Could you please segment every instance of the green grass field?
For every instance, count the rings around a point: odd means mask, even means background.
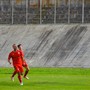
[[[0,90],[90,90],[90,69],[78,68],[31,68],[31,69],[28,75],[30,79],[29,80],[23,79],[24,85],[22,86],[19,85],[19,82],[17,78],[17,74],[15,77],[15,81],[13,82],[12,82],[10,77],[11,77],[13,70],[12,68],[0,68]]]

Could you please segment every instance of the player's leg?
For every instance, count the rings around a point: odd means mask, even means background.
[[[12,75],[11,78],[12,81],[14,81],[14,77],[17,73],[16,70],[15,70]]]
[[[11,77],[11,80],[14,81],[14,77],[17,73],[17,66],[14,66],[14,70],[15,69]]]
[[[20,85],[23,85],[22,77],[20,72],[18,72],[18,79],[20,83]]]
[[[12,75],[13,78],[17,73],[16,70],[15,70]]]
[[[16,71],[18,75],[18,79],[20,83],[20,85],[23,85],[22,76],[23,71],[23,67],[21,66],[17,66],[16,69]]]
[[[28,65],[24,66],[25,70],[26,69],[24,76],[24,78],[29,79],[27,76],[28,73],[30,69],[29,68]]]

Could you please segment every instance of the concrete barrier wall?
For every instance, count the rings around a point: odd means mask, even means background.
[[[65,24],[61,24],[63,25],[15,25],[4,25],[0,26],[0,66],[3,67],[8,67],[10,66],[7,61],[7,58],[9,53],[12,49],[12,44],[16,43],[17,44],[21,43],[23,45],[24,53],[25,51],[25,56],[26,60],[29,65],[29,66],[34,67],[90,67],[90,25],[88,24],[81,25],[75,24],[69,24],[71,25]]]

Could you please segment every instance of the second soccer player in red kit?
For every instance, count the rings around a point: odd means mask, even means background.
[[[11,63],[10,59],[12,59],[13,66],[14,68],[14,72],[11,78],[14,82],[14,76],[17,72],[18,75],[18,78],[21,86],[22,84],[23,86],[22,76],[21,76],[23,72],[22,62],[22,58],[23,58],[22,52],[19,51],[21,50],[17,50],[17,48],[16,44],[14,44],[12,45],[13,51],[10,52],[8,57],[8,61],[11,65]]]
[[[24,78],[29,79],[27,76],[27,75],[29,71],[29,67],[24,58],[22,61],[22,65],[26,70],[24,76]],[[23,57],[24,57],[24,53],[22,47],[22,45],[20,44],[16,46],[18,47],[18,48],[22,53]]]

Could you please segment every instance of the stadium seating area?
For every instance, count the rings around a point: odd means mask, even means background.
[[[54,7],[43,7],[42,10],[42,23],[46,23],[44,24],[49,23],[54,23]]]
[[[68,21],[68,6],[60,6],[62,7],[57,7],[56,10],[56,22],[59,23],[67,23]]]
[[[71,7],[70,12],[71,15],[70,20],[71,23],[76,23],[74,22],[79,23],[83,22],[82,21],[82,6],[78,7]]]
[[[40,19],[41,21],[41,23],[44,24],[50,23],[54,23],[55,20],[57,24],[58,23],[68,23],[68,18],[71,24],[72,23],[82,23],[82,5],[78,6],[72,6],[71,4],[70,9],[70,14],[69,11],[69,6],[67,5],[56,6],[56,10],[54,6],[46,7],[42,7],[42,9],[40,12],[40,7],[28,7],[27,10],[27,14],[26,11],[26,5],[18,6],[17,5],[13,6],[13,10],[12,11],[12,6],[9,4],[1,6],[0,7],[0,24],[13,24],[11,23],[16,24],[26,24],[26,22],[29,24],[40,24]],[[90,23],[90,5],[85,5],[84,10],[84,23]],[[55,13],[55,9],[56,11],[56,16]]]
[[[40,9],[38,8],[31,8],[31,6],[28,10],[28,23],[31,24],[39,24],[40,22]]]
[[[90,23],[90,4],[89,6],[85,6],[85,15],[84,19],[85,23]]]

